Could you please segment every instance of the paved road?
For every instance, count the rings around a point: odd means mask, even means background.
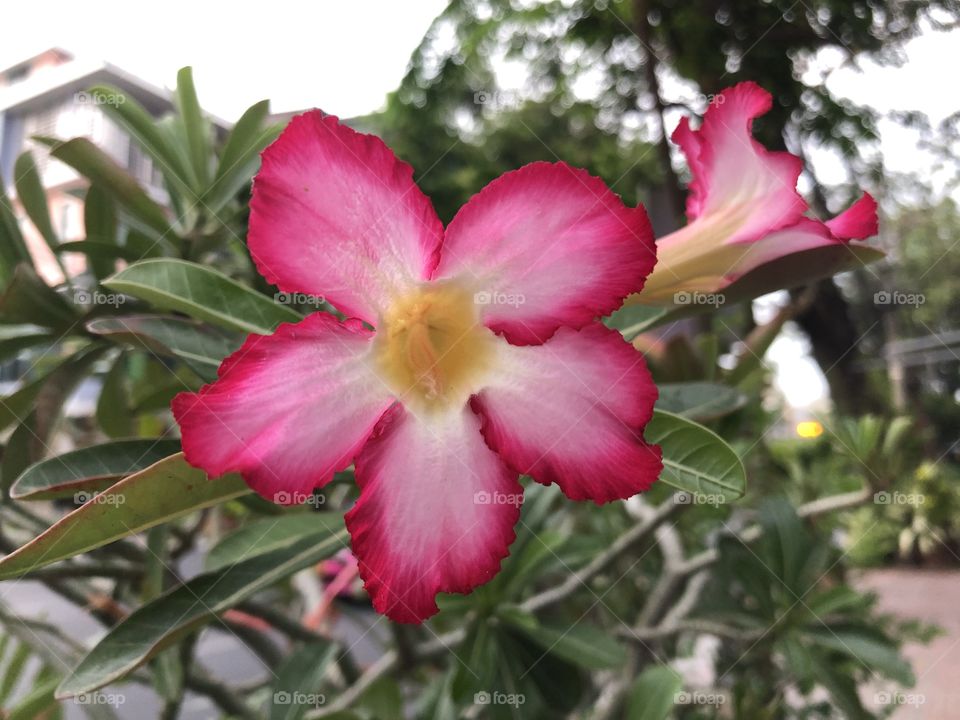
[[[881,611],[904,618],[915,618],[941,626],[943,634],[927,645],[911,644],[904,649],[913,666],[918,682],[913,689],[903,690],[899,697],[882,689],[879,699],[897,698],[902,703],[892,717],[896,720],[955,720],[960,717],[960,570],[922,570],[897,568],[870,571],[862,576],[856,584],[861,588],[871,590],[877,594]],[[864,702],[877,703],[877,693],[871,692],[865,695]]]

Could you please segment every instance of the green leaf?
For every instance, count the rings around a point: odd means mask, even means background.
[[[679,382],[658,384],[659,396],[656,406],[659,409],[701,422],[716,419],[737,410],[745,404],[746,397],[733,388],[716,383],[704,382]]]
[[[66,269],[56,252],[59,241],[52,224],[47,203],[47,196],[31,152],[29,150],[22,153],[17,159],[14,166],[15,185],[19,199],[31,221],[52,251],[63,275],[67,277]]]
[[[46,375],[23,385],[15,392],[0,401],[0,432],[6,429],[11,425],[20,423],[31,414],[34,401],[41,389],[46,378]]]
[[[155,162],[172,190],[178,192],[191,201],[197,197],[197,179],[187,154],[178,144],[174,142],[161,130],[160,123],[134,99],[128,94],[109,86],[98,85],[91,88],[89,92],[99,100],[98,106],[132,136]]]
[[[677,692],[681,690],[682,682],[678,673],[669,667],[660,665],[645,669],[630,688],[624,720],[665,720],[671,713],[675,706]]]
[[[84,219],[86,239],[109,245],[116,245],[118,240],[118,227],[116,209],[112,196],[108,191],[99,185],[91,185],[88,189],[84,199]]]
[[[343,515],[339,513],[296,512],[276,516],[260,518],[247,523],[221,540],[207,555],[204,565],[206,571],[215,571],[278,549],[289,546],[307,537],[327,536],[338,532],[344,528]]]
[[[0,324],[16,325],[25,324],[35,324],[62,333],[69,331],[77,322],[78,317],[69,303],[58,293],[41,280],[31,266],[21,263],[16,268],[11,281],[0,299]]]
[[[12,207],[0,177],[0,287],[5,287],[16,266],[20,263],[24,263],[32,267],[33,262],[22,236],[17,219],[12,211]]]
[[[117,356],[104,378],[96,410],[96,419],[101,429],[107,435],[113,438],[122,438],[134,435],[134,415],[132,410],[127,385],[127,374],[128,358],[124,352],[120,352]]]
[[[634,305],[625,305],[611,315],[604,319],[604,323],[609,327],[620,331],[626,341],[630,341],[642,333],[654,327],[664,319],[669,312],[669,308],[632,304]]]
[[[38,345],[51,344],[57,341],[57,336],[51,333],[39,333],[33,332],[29,334],[18,335],[0,340],[0,361],[17,357],[21,351]]]
[[[664,467],[660,480],[687,493],[721,496],[727,501],[742,497],[746,488],[746,476],[744,467],[738,455],[725,441],[709,429],[682,417],[660,410],[655,410],[652,419],[645,429],[644,436],[649,443],[661,445]]]
[[[11,496],[17,499],[28,499],[35,500],[69,496],[79,491],[94,492],[104,489],[120,478],[145,469],[179,451],[179,441],[158,439],[132,439],[107,443],[76,450],[38,462],[26,469],[16,480],[11,490]]]
[[[5,447],[0,465],[1,484],[4,491],[8,490],[13,480],[18,476],[33,462],[40,459],[48,450],[48,442],[60,417],[64,403],[87,374],[89,369],[103,353],[103,348],[89,346],[57,367],[36,385],[38,389],[31,399],[26,418],[17,418],[19,423]],[[6,413],[13,410],[8,402],[3,406]]]
[[[80,507],[57,522],[44,532],[0,561],[0,579],[18,577],[38,568],[93,549],[194,511],[246,494],[249,490],[240,477],[233,475],[210,481],[203,472],[187,464],[182,455],[178,453],[118,482],[102,493],[91,497]]]
[[[875,635],[865,628],[824,627],[820,625],[805,632],[804,636],[820,647],[841,653],[853,659],[858,665],[865,666],[872,672],[877,672],[905,686],[912,687],[916,681],[909,663],[903,658],[895,645]]]
[[[603,630],[582,624],[555,627],[542,624],[531,614],[524,617],[515,612],[501,614],[503,620],[539,645],[546,653],[554,655],[584,668],[594,670],[621,667],[626,659],[626,654],[622,646],[613,638],[605,634]]]
[[[145,315],[115,316],[99,318],[87,323],[87,329],[93,333],[141,350],[145,349],[158,355],[177,358],[183,361],[204,381],[209,382],[217,379],[217,370],[223,359],[239,348],[242,343],[243,337],[198,322],[183,318]]]
[[[205,188],[209,182],[212,151],[210,144],[211,128],[200,107],[196,92],[190,67],[184,67],[178,71],[176,90],[176,104],[185,129],[190,161],[199,190]]]
[[[885,257],[885,253],[877,248],[855,242],[824,246],[790,254],[767,263],[749,272],[724,289],[722,293],[727,303],[749,300],[776,290],[800,287],[826,277],[863,267]],[[700,310],[712,307],[700,305]]]
[[[64,142],[54,138],[37,137],[36,140],[49,146],[51,156],[69,165],[95,185],[101,186],[112,194],[115,200],[136,220],[160,236],[165,236],[172,232],[166,213],[162,207],[150,198],[137,181],[94,144],[85,138],[77,138]]]
[[[219,614],[294,573],[324,560],[345,546],[347,535],[344,530],[318,543],[314,537],[306,537],[297,543],[220,570],[199,575],[136,610],[107,634],[83,659],[57,689],[57,697],[63,698],[95,690],[124,676],[179,639],[212,621]]]
[[[366,711],[379,720],[404,720],[403,705],[403,694],[399,685],[395,679],[387,676],[383,676],[373,683],[363,694],[357,703],[358,707]]]
[[[18,684],[26,668],[27,662],[31,655],[31,649],[27,644],[17,643],[5,664],[0,682],[0,706],[5,705],[12,691]]]
[[[260,152],[278,136],[282,128],[280,125],[263,126],[269,112],[269,101],[264,100],[247,109],[237,122],[227,139],[222,152],[213,185],[204,195],[203,202],[214,215],[248,183],[259,167],[260,161]]]
[[[142,253],[133,248],[91,240],[62,243],[58,248],[58,253],[77,253],[85,255],[92,261],[96,261],[105,271],[95,277],[102,278],[113,272],[116,260],[120,259],[130,262],[136,262],[143,258]]]
[[[52,676],[42,680],[35,679],[31,688],[17,703],[12,709],[8,710],[4,716],[5,720],[36,720],[40,718],[49,718],[53,720],[56,716],[55,711],[57,707],[57,702],[54,696],[54,692],[61,679],[56,676]]]
[[[153,259],[134,264],[103,282],[107,287],[145,300],[163,309],[175,310],[222,327],[249,333],[269,334],[282,322],[296,322],[303,319],[298,313],[235,281],[218,271],[187,261],[168,259]]]
[[[813,672],[817,681],[826,688],[834,702],[847,720],[869,720],[875,716],[864,709],[860,700],[855,679],[848,673],[842,671],[819,654],[814,654],[811,659],[810,668]]]
[[[338,649],[335,644],[323,642],[310,642],[294,651],[279,670],[273,686],[269,716],[270,720],[300,720],[307,711],[323,705],[326,699],[320,691],[327,668],[333,658],[337,655]]]
[[[105,353],[105,348],[88,345],[56,365],[48,374],[22,388],[16,393],[0,402],[0,426],[5,427],[14,420],[19,423],[4,451],[2,461],[2,486],[5,491],[14,479],[34,461],[40,458],[47,450],[47,442],[60,416],[63,404],[93,365]]]

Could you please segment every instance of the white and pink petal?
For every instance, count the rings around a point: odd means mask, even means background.
[[[377,424],[379,419],[395,401],[370,365],[372,334],[357,321],[342,323],[328,313],[315,313],[297,324],[283,324],[270,336],[250,335],[244,345],[221,364],[218,380],[195,393],[182,393],[175,397],[171,406],[181,430],[183,452],[189,463],[206,471],[212,477],[238,471],[252,488],[270,501],[286,504],[299,502],[315,488],[325,485],[336,472],[349,466]]]
[[[386,415],[356,461],[356,474],[361,497],[345,518],[364,583],[376,610],[399,622],[419,623],[437,612],[435,597],[438,593],[466,593],[495,577],[514,537],[523,492],[517,477],[485,443],[479,431],[479,419],[465,407],[438,414],[416,415],[397,405]]]
[[[752,120],[770,110],[772,99],[770,94],[752,82],[745,82],[723,91],[713,99],[698,130],[691,131],[688,120],[683,119],[672,137],[685,153],[692,176],[687,206],[689,221],[713,218],[713,224],[722,225],[726,242],[748,242],[776,229],[793,224],[808,207],[795,189],[803,161],[789,153],[769,151],[752,137]]]
[[[294,117],[278,139],[262,153],[262,166],[254,181],[249,224],[248,247],[260,273],[283,291],[321,295],[345,314],[374,324],[392,295],[428,278],[435,267],[443,235],[443,227],[430,202],[414,183],[411,166],[400,161],[379,138],[356,131],[317,110]]]
[[[595,322],[577,331],[562,327],[548,342],[540,346],[520,347],[502,344],[499,376],[471,400],[472,407],[483,419],[482,432],[488,444],[518,473],[527,474],[543,484],[556,483],[567,496],[575,500],[591,500],[600,503],[626,498],[650,488],[662,469],[660,448],[646,443],[641,432],[651,417],[657,391],[641,354],[617,333]]]
[[[538,344],[549,338],[559,326],[580,327],[617,309],[628,294],[639,291],[657,260],[652,231],[643,207],[629,208],[599,179],[563,163],[536,162],[500,176],[467,202],[448,226],[435,279],[456,279],[473,287],[484,324],[517,344]]]

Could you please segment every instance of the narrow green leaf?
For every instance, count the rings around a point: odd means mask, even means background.
[[[656,406],[659,409],[701,422],[716,419],[737,410],[745,404],[746,397],[733,388],[722,384],[705,382],[658,383],[659,396]]]
[[[279,125],[264,126],[264,122],[269,112],[269,101],[263,101],[252,106],[241,116],[228,137],[221,156],[214,182],[203,198],[204,203],[211,212],[216,214],[249,182],[260,166],[260,152],[277,138],[282,129]]]
[[[97,348],[87,345],[68,357],[59,359],[51,368],[47,368],[39,377],[23,385],[14,393],[0,400],[0,430],[4,430],[14,422],[20,422],[43,403],[41,393],[48,382],[55,382],[50,392],[56,389],[57,385],[67,384],[66,389],[72,387],[93,362],[103,353],[103,348]]]
[[[501,615],[505,622],[518,630],[542,648],[545,653],[554,655],[586,669],[603,669],[621,667],[626,658],[625,650],[617,641],[602,631],[583,624],[575,624],[571,626],[548,626],[539,622],[533,615],[522,617],[514,612]]]
[[[114,271],[116,259],[122,259],[129,262],[135,262],[142,259],[142,255],[137,249],[90,240],[62,243],[58,248],[58,253],[76,253],[85,255],[104,272],[95,276],[99,278],[105,277]]]
[[[4,715],[5,720],[36,720],[40,718],[53,720],[58,716],[54,713],[58,704],[54,695],[55,690],[60,680],[56,675],[41,680],[37,679],[29,691],[19,700],[15,706]]]
[[[191,165],[198,184],[198,189],[206,188],[210,180],[210,166],[212,158],[212,149],[210,143],[211,128],[201,109],[197,96],[190,67],[184,67],[178,71],[176,90],[176,102],[185,130]]]
[[[208,382],[217,379],[217,369],[225,357],[239,348],[243,340],[242,336],[184,318],[144,315],[116,316],[100,318],[91,321],[86,325],[89,331],[140,350],[145,350],[163,356],[179,358],[198,374],[201,379]]]
[[[20,643],[15,646],[3,669],[2,676],[0,679],[0,706],[6,705],[11,693],[18,683],[22,676],[31,655],[31,650],[28,645]]]
[[[77,138],[63,142],[54,138],[37,137],[36,140],[50,146],[50,155],[72,167],[94,184],[99,185],[113,194],[114,199],[146,228],[161,236],[166,236],[172,232],[164,210],[161,206],[151,199],[137,181],[94,144],[85,138]]]
[[[110,86],[98,85],[91,88],[89,92],[100,100],[98,106],[109,116],[130,133],[148,155],[150,155],[173,190],[192,200],[197,196],[197,179],[186,151],[170,140],[161,130],[158,121],[139,103],[128,94]]]
[[[16,268],[11,281],[0,299],[0,324],[34,324],[56,331],[65,332],[74,327],[77,322],[78,316],[67,301],[38,277],[32,266],[21,264]]]
[[[748,300],[780,289],[800,287],[839,273],[857,269],[883,258],[885,254],[882,250],[860,243],[852,242],[819,247],[787,255],[760,266],[744,275],[725,289],[723,295],[727,303]],[[707,309],[712,306],[698,306]]]
[[[15,267],[21,262],[33,267],[33,261],[28,251],[10,202],[0,178],[0,287],[4,287],[12,275]]]
[[[249,490],[240,477],[233,475],[210,481],[203,472],[187,464],[181,454],[176,454],[122,480],[100,494],[92,496],[80,507],[57,522],[44,532],[0,561],[0,579],[18,577],[38,568],[93,549],[194,511],[246,494]]]
[[[69,496],[81,491],[88,495],[103,489],[125,476],[141,471],[179,451],[179,441],[158,439],[130,439],[112,442],[76,450],[40,461],[27,468],[15,481],[11,490],[11,496],[17,499],[30,499],[35,500]]]
[[[0,341],[0,361],[17,357],[21,351],[40,345],[51,344],[57,341],[57,336],[51,333],[32,333],[5,338]]]
[[[120,352],[115,359],[110,369],[104,378],[96,410],[96,419],[102,431],[107,435],[113,438],[122,438],[134,435],[134,416],[131,405],[127,383],[128,359],[126,353]]]
[[[322,706],[327,699],[321,691],[326,669],[339,650],[333,643],[317,642],[307,644],[294,651],[279,670],[277,678],[273,686],[269,716],[270,720],[299,720],[309,711]]]
[[[817,646],[841,653],[851,658],[859,665],[864,665],[872,671],[877,672],[907,687],[913,686],[915,679],[909,662],[902,657],[896,646],[865,629],[838,627],[825,627],[818,622],[817,626],[805,633],[805,637],[812,640]]]
[[[66,270],[61,260],[57,254],[57,247],[60,241],[55,232],[51,220],[47,200],[47,196],[31,152],[29,150],[22,153],[17,159],[14,166],[15,185],[18,197],[27,214],[31,221],[52,251],[63,275],[67,277]]]
[[[166,647],[213,620],[219,614],[294,573],[326,559],[345,546],[347,535],[344,530],[318,543],[314,537],[305,538],[295,544],[217,571],[202,574],[141,607],[112,629],[88,654],[58,688],[57,697],[64,698],[91,691],[123,677]]]
[[[661,481],[688,493],[721,497],[725,500],[733,500],[743,496],[746,486],[746,476],[743,464],[736,452],[721,438],[710,430],[688,419],[660,410],[655,410],[653,417],[644,432],[645,439],[652,444],[658,444],[662,447],[664,468],[661,477]]]
[[[613,329],[619,330],[626,341],[631,341],[637,336],[659,324],[669,314],[669,308],[634,304],[632,305],[625,305],[611,315],[604,319],[604,324]]]
[[[136,255],[131,262],[136,262],[147,259],[168,256],[174,256],[178,255],[178,250],[171,242],[172,238],[159,237],[153,238],[134,229],[128,227],[123,242],[123,248],[131,255]]]
[[[335,534],[344,528],[343,515],[338,513],[296,512],[269,517],[260,518],[247,523],[221,540],[207,555],[204,566],[206,571],[215,571],[283,547],[287,547],[306,537],[317,537]]]
[[[624,720],[665,720],[671,713],[675,706],[677,694],[681,689],[682,681],[677,672],[668,666],[659,665],[645,669],[635,681],[629,692]]]
[[[250,333],[269,334],[282,322],[296,322],[304,318],[288,307],[277,303],[215,270],[187,261],[168,259],[153,259],[134,264],[103,282],[107,287],[143,299],[163,309],[175,310],[225,328]]]

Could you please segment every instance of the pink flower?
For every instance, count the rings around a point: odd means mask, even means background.
[[[182,393],[172,402],[187,460],[212,476],[239,471],[254,490],[271,500],[299,499],[354,462],[361,497],[345,517],[361,574],[376,609],[397,621],[418,622],[435,613],[437,592],[467,592],[494,577],[512,542],[522,496],[518,473],[558,487],[572,499],[602,502],[626,498],[649,488],[661,470],[660,449],[643,442],[642,431],[651,416],[656,391],[640,352],[597,321],[643,285],[656,260],[651,230],[643,208],[627,208],[600,180],[564,164],[535,163],[499,177],[465,205],[446,229],[412,179],[412,170],[379,141],[316,111],[296,117],[264,155],[251,202],[249,249],[262,275],[284,291],[322,295],[350,320],[319,312],[266,336],[253,335],[219,367],[219,379],[196,393]]]
[[[671,137],[684,151],[692,177],[686,207],[689,224],[657,241],[658,264],[637,301],[648,304],[670,304],[677,292],[714,292],[721,290],[748,272],[779,257],[818,247],[867,238],[877,233],[877,204],[868,193],[840,215],[825,223],[805,216],[808,207],[795,188],[802,169],[801,159],[789,153],[769,151],[751,137],[752,121],[771,109],[771,95],[754,83],[744,82],[714,97],[699,130],[693,131],[685,117]]]

